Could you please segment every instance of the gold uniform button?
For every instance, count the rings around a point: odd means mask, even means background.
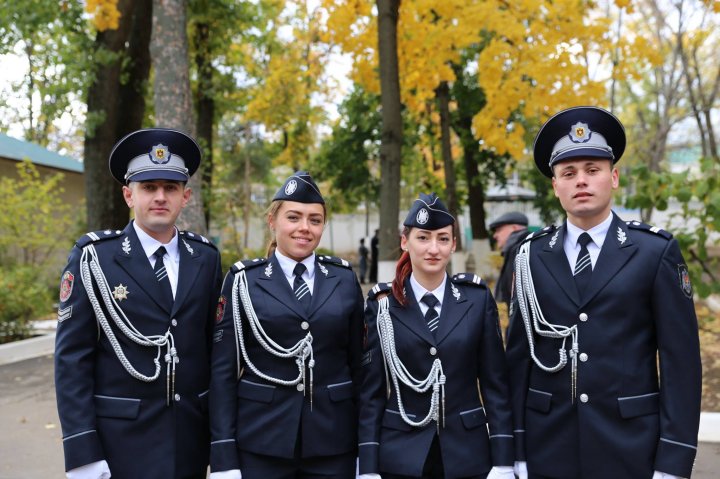
[[[435,347],[431,347],[429,351],[432,356],[438,355],[437,354],[437,349]]]
[[[302,383],[298,383],[296,387],[298,391],[302,392],[304,389],[304,385]]]
[[[301,328],[304,330],[307,330],[309,327],[309,323],[305,321],[304,320],[301,324]]]
[[[585,313],[581,313],[579,316],[580,321],[584,322],[588,320],[588,315]]]

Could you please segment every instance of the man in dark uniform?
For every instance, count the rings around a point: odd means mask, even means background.
[[[560,228],[548,227],[529,236],[520,246],[515,263],[516,283],[507,355],[510,367],[516,444],[516,471],[521,478],[689,478],[696,453],[700,411],[701,373],[698,333],[691,284],[677,241],[668,232],[636,221],[624,222],[611,210],[611,198],[620,181],[615,165],[623,153],[626,140],[622,124],[610,113],[597,107],[578,107],[560,112],[545,123],[535,139],[534,158],[539,170],[552,179],[553,189],[568,217]]]
[[[122,230],[108,230],[88,233],[75,242],[61,280],[55,359],[55,375],[58,411],[62,427],[67,477],[73,479],[123,478],[132,479],[205,478],[209,455],[207,400],[212,333],[221,277],[219,253],[209,240],[197,234],[176,230],[175,221],[192,194],[186,183],[200,163],[200,150],[193,139],[181,132],[160,128],[135,131],[115,144],[109,160],[111,173],[122,185],[123,195],[135,218]]]
[[[510,303],[512,291],[513,267],[517,248],[521,242],[528,234],[528,218],[521,212],[514,211],[503,214],[499,217],[488,226],[491,231],[497,248],[503,257],[503,264],[494,291],[494,299],[498,302]]]

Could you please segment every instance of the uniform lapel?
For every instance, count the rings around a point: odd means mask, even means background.
[[[178,247],[180,258],[179,266],[178,281],[175,298],[172,310],[172,316],[176,315],[191,290],[202,267],[201,256],[197,249],[192,247],[183,237],[178,237]]]
[[[436,331],[437,344],[441,343],[452,331],[465,316],[471,304],[457,286],[453,284],[449,276],[446,280],[446,285],[441,310],[438,329]]]
[[[583,305],[587,304],[618,272],[637,251],[637,246],[633,244],[628,232],[627,225],[613,212],[613,220],[610,227],[595,265],[590,282],[584,297]]]
[[[424,317],[418,304],[413,294],[408,278],[405,282],[404,289],[408,302],[408,306],[401,305],[398,301],[391,297],[390,305],[392,309],[391,316],[396,319],[412,332],[428,343],[433,345],[437,344],[435,338],[425,322]]]
[[[116,251],[115,258],[117,262],[127,273],[153,300],[159,306],[168,313],[170,313],[172,305],[163,300],[163,293],[160,288],[161,286],[154,274],[149,261],[135,232],[132,221],[124,229],[124,236]],[[129,295],[128,299],[132,299]]]
[[[256,284],[297,316],[301,318],[305,318],[306,313],[300,305],[275,256],[273,254],[269,259],[267,265],[258,278]]]
[[[564,224],[551,235],[547,235],[543,238],[539,239],[542,250],[538,256],[559,286],[559,290],[564,292],[576,305],[580,305],[580,298],[567,257],[565,253],[563,245],[566,232],[566,225]],[[537,281],[539,277],[533,271],[533,280]]]
[[[316,260],[315,265],[314,285],[308,317],[310,317],[328,300],[339,284],[339,278],[333,273],[332,269],[328,269],[327,267]]]

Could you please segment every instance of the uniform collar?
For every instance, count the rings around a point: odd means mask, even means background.
[[[179,261],[178,238],[178,233],[176,228],[173,237],[168,244],[162,243],[149,235],[133,221],[132,224],[138,238],[147,257],[150,258],[160,246],[164,246],[171,260],[176,262]]]
[[[294,270],[295,266],[298,262],[284,255],[276,248],[274,254],[283,272],[287,278],[292,279],[294,278]],[[311,255],[301,261],[306,267],[306,272],[303,273],[302,277],[313,280],[315,272],[315,255],[314,251]]]
[[[604,221],[587,231],[587,232],[591,237],[593,242],[601,249],[612,222],[613,218],[613,213],[611,212]],[[566,222],[567,228],[567,233],[566,240],[573,249],[577,244],[579,236],[586,231],[574,225],[569,221]]]
[[[410,274],[410,283],[415,299],[419,304],[421,299],[427,292],[432,294],[438,299],[440,307],[442,306],[444,295],[447,276],[448,275],[444,275],[443,279],[440,285],[435,289],[431,291],[426,290],[415,278],[414,274]]]

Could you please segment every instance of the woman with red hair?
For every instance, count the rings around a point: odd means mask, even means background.
[[[505,359],[495,302],[486,284],[474,274],[459,274],[449,278],[446,268],[456,245],[453,229],[455,219],[434,193],[430,195],[422,194],[413,204],[405,220],[401,239],[402,255],[397,264],[395,280],[391,283],[380,283],[371,290],[366,307],[365,318],[368,329],[364,361],[365,375],[360,396],[359,471],[361,479],[450,478],[512,478],[513,450],[512,420]]]

